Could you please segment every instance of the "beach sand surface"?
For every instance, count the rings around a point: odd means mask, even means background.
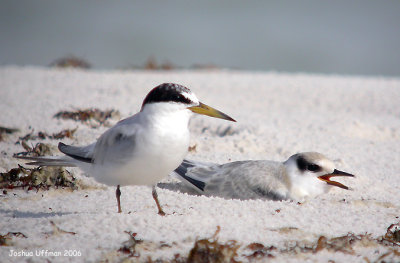
[[[7,246],[0,246],[0,262],[42,262],[47,259],[53,262],[120,262],[126,259],[139,262],[180,260],[185,261],[199,240],[205,239],[234,254],[237,261],[309,262],[362,262],[379,260],[400,261],[399,243],[390,245],[382,241],[389,226],[400,222],[400,79],[396,78],[278,73],[274,72],[251,72],[228,70],[200,71],[89,71],[9,66],[0,68],[0,126],[19,129],[17,133],[3,134],[0,144],[0,172],[4,173],[20,164],[27,168],[23,161],[13,158],[14,154],[25,151],[18,139],[30,133],[56,134],[63,130],[77,128],[72,138],[56,139],[49,138],[29,140],[27,144],[45,143],[56,146],[60,140],[67,144],[84,145],[92,142],[107,129],[107,125],[99,125],[55,118],[55,114],[61,111],[94,108],[119,111],[120,117],[107,120],[110,125],[139,111],[144,97],[153,87],[165,82],[173,82],[189,87],[201,101],[226,113],[236,119],[237,123],[195,115],[190,122],[192,152],[187,155],[189,159],[222,163],[239,160],[256,159],[285,160],[296,152],[317,151],[332,159],[338,169],[354,174],[356,178],[342,178],[338,179],[353,190],[336,188],[316,198],[300,201],[226,200],[222,198],[198,196],[181,190],[181,184],[171,176],[167,176],[158,186],[159,199],[168,216],[158,216],[150,186],[122,186],[122,213],[118,215],[115,197],[115,188],[99,184],[76,168],[68,169],[80,184],[74,189],[51,186],[48,190],[8,189],[0,191],[0,235],[5,236],[8,232]],[[56,147],[52,153],[58,154]]]

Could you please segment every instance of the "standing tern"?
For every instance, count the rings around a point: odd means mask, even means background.
[[[236,120],[221,112],[200,102],[194,93],[186,87],[171,83],[164,83],[152,89],[144,99],[140,112],[130,117],[120,121],[101,135],[96,142],[86,146],[72,146],[59,142],[58,149],[66,155],[53,157],[46,156],[42,157],[17,157],[23,159],[31,160],[30,165],[49,166],[76,166],[95,178],[98,182],[117,187],[116,193],[118,212],[121,213],[120,197],[121,193],[120,186],[129,185],[153,185],[152,194],[157,206],[160,216],[165,214],[159,204],[155,184],[180,165],[188,151],[190,134],[188,128],[188,123],[192,112],[232,121]]]
[[[314,152],[305,152],[292,155],[285,163],[266,160],[254,160],[232,162],[220,165],[212,163],[204,163],[185,160],[175,171],[183,182],[201,194],[209,196],[217,196],[229,199],[240,199],[244,200],[249,199],[284,200],[301,200],[307,197],[313,197],[328,192],[333,185],[345,189],[349,189],[348,187],[338,182],[330,180],[331,177],[340,176],[354,177],[354,175],[335,169],[334,163],[322,154]]]

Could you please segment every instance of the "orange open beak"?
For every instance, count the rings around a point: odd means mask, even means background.
[[[325,175],[319,176],[318,179],[319,179],[326,182],[327,184],[335,186],[348,190],[350,188],[340,183],[335,181],[331,181],[330,178],[332,177],[339,176],[356,177],[353,175],[336,169],[333,172],[333,173]]]

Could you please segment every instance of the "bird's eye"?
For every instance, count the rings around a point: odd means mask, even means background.
[[[307,169],[308,170],[313,172],[317,172],[321,170],[320,166],[319,166],[315,164],[308,164]]]

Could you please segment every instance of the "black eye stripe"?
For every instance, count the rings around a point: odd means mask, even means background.
[[[164,83],[152,89],[148,94],[144,100],[142,105],[142,109],[145,104],[159,102],[176,102],[180,103],[189,104],[193,103],[191,100],[181,94],[184,93],[191,93],[191,91],[187,88],[181,85],[172,83]]]
[[[303,158],[299,157],[296,162],[297,162],[297,166],[300,171],[305,171],[307,168],[307,161]]]
[[[318,172],[322,170],[322,169],[319,165],[312,163],[308,162],[308,161],[301,157],[299,157],[296,161],[298,169],[303,172],[307,170],[313,172]]]

